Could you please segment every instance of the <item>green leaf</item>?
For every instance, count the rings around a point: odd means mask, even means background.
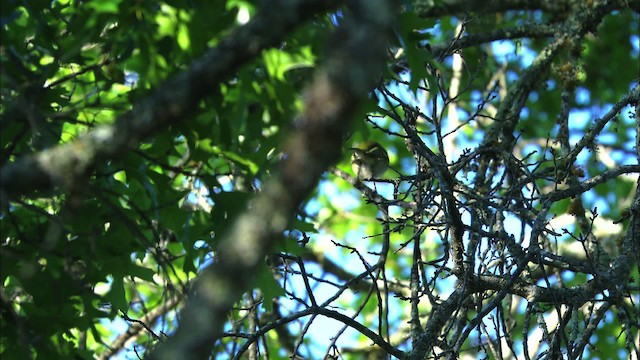
[[[271,49],[264,52],[263,55],[268,74],[278,80],[283,81],[285,80],[285,73],[293,69],[309,67],[313,67],[314,61],[313,55],[311,52],[311,48],[307,46],[296,50],[300,52],[296,53],[289,53],[285,51],[277,49]]]
[[[92,1],[87,3],[86,6],[94,11],[98,13],[110,13],[117,14],[119,10],[119,5],[122,0],[101,0],[99,1]]]
[[[422,80],[427,79],[430,86],[435,86],[435,79],[428,71],[427,64],[433,67],[437,65],[429,51],[419,48],[418,44],[421,39],[430,37],[424,30],[432,27],[434,23],[430,21],[426,21],[420,18],[414,12],[404,12],[399,17],[399,23],[401,42],[406,53],[406,58],[410,68],[410,83],[409,87],[411,91],[416,92]]]
[[[264,296],[263,307],[264,305],[265,310],[269,312],[273,311],[273,305],[272,300],[277,297],[284,296],[286,293],[279,283],[275,280],[273,275],[270,269],[265,265],[261,265],[257,270],[256,287],[261,290]]]
[[[317,230],[314,224],[297,218],[292,221],[291,228],[302,232],[312,233],[316,233],[318,231]]]
[[[126,297],[124,285],[123,278],[117,274],[114,274],[110,290],[105,296],[104,299],[112,304],[113,309],[121,310],[126,312],[128,308],[128,303]]]
[[[133,276],[137,277],[143,280],[150,282],[155,283],[154,276],[156,273],[152,270],[146,267],[145,267],[132,264],[131,265],[127,270],[127,274]]]

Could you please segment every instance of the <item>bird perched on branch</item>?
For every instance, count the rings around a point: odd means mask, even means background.
[[[368,141],[352,149],[353,153],[351,161],[352,169],[359,180],[378,178],[384,174],[388,167],[389,163],[389,158],[387,152],[379,143],[372,141]]]

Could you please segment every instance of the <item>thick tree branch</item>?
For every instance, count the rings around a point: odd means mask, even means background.
[[[544,202],[554,202],[584,193],[598,185],[604,183],[621,175],[624,174],[640,173],[640,165],[623,165],[598,175],[579,183],[574,186],[564,190],[557,190],[543,196],[541,200]]]
[[[550,0],[498,0],[494,1],[472,0],[459,0],[443,1],[436,5],[434,0],[417,0],[415,3],[416,11],[421,17],[430,18],[436,18],[449,15],[458,15],[473,12],[483,14],[490,14],[512,10],[541,10],[548,13],[561,15],[570,12],[575,5],[582,3],[569,0],[554,1]],[[621,9],[627,7],[633,9],[637,12],[640,7],[640,1],[636,0],[615,2],[616,9]]]
[[[114,124],[98,128],[72,142],[60,145],[20,159],[3,167],[0,172],[0,194],[3,205],[10,199],[25,195],[29,196],[61,186],[67,189],[72,188],[76,182],[83,181],[99,161],[107,159],[112,160],[124,156],[130,148],[135,148],[141,140],[187,118],[198,109],[198,102],[212,93],[220,83],[231,76],[241,67],[260,54],[262,50],[279,44],[293,28],[305,22],[314,16],[337,8],[343,2],[338,0],[321,1],[305,0],[296,0],[284,2],[273,2],[274,6],[259,14],[248,24],[233,31],[215,47],[193,62],[188,70],[167,81],[148,97],[136,104],[133,109],[116,120]]]
[[[557,26],[546,24],[528,23],[523,25],[502,29],[497,29],[489,32],[476,34],[470,34],[455,38],[442,44],[430,45],[431,51],[436,57],[447,56],[453,54],[459,50],[499,40],[526,38],[538,38],[551,37],[559,30]]]
[[[238,218],[227,234],[223,235],[217,250],[215,262],[201,274],[182,314],[182,321],[175,334],[150,355],[150,359],[199,359],[208,357],[214,343],[222,334],[223,326],[227,319],[227,314],[242,294],[251,288],[257,268],[285,229],[292,215],[317,182],[329,165],[337,160],[341,154],[341,143],[348,124],[360,102],[373,87],[375,78],[380,72],[385,59],[386,39],[393,17],[385,1],[364,1],[352,4],[355,8],[343,21],[333,39],[331,52],[326,70],[318,74],[306,94],[306,107],[295,132],[290,136],[285,146],[286,153],[273,177],[267,182],[259,196],[255,198],[248,210]]]

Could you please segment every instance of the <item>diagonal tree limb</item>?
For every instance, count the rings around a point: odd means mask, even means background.
[[[149,96],[135,105],[132,110],[117,119],[114,124],[100,127],[72,142],[56,146],[5,165],[0,170],[0,199],[4,209],[9,199],[24,196],[31,196],[59,187],[70,189],[77,181],[83,181],[99,161],[116,159],[125,155],[127,151],[138,146],[140,141],[188,117],[196,111],[198,102],[211,94],[218,84],[231,76],[241,67],[259,55],[264,49],[278,45],[293,29],[319,14],[334,10],[344,2],[340,0],[315,1],[311,0],[293,0],[273,3],[267,11],[262,12],[246,25],[233,31],[215,47],[193,62],[189,69],[168,80]]]
[[[285,154],[273,176],[265,185],[262,192],[252,201],[247,211],[238,217],[227,233],[222,235],[214,263],[202,272],[182,313],[181,322],[175,334],[150,355],[150,359],[208,359],[216,340],[222,336],[227,314],[242,294],[252,287],[257,269],[284,230],[295,211],[315,186],[323,172],[340,157],[344,134],[359,104],[374,87],[374,81],[383,68],[387,38],[393,17],[386,1],[362,1],[349,3],[354,9],[343,18],[330,45],[331,51],[325,70],[318,73],[306,94],[304,113],[298,121],[296,129],[285,144]]]
[[[532,11],[541,10],[548,13],[555,13],[559,15],[567,15],[573,11],[579,5],[584,3],[570,0],[558,0],[554,1],[542,0],[494,0],[489,2],[482,0],[451,0],[445,1],[423,0],[416,0],[414,6],[419,16],[426,18],[438,18],[446,15],[457,14],[463,14],[471,12],[479,14],[490,14],[512,10],[519,10]],[[630,0],[626,1],[615,2],[614,6],[618,9],[629,7],[637,12],[640,7],[640,0]]]

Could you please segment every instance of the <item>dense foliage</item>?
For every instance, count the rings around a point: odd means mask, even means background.
[[[639,256],[640,250],[640,129],[638,68],[640,0],[351,1],[316,0],[34,1],[2,0],[0,160],[0,355],[3,359],[130,358],[178,359],[201,358],[402,358],[640,358]],[[389,151],[390,167],[380,179],[355,179],[349,163],[353,147],[373,139]]]

